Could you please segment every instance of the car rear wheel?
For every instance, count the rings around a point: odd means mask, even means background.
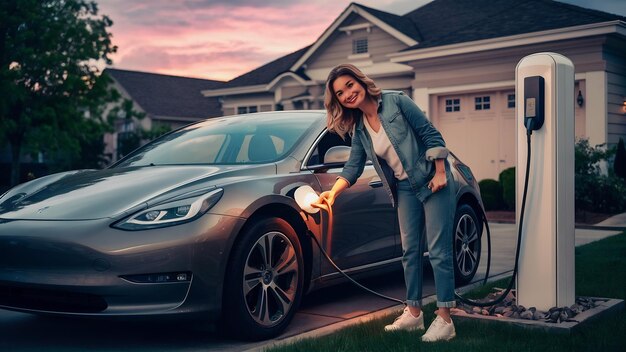
[[[473,278],[478,268],[480,262],[481,250],[481,243],[482,223],[478,218],[473,208],[467,204],[460,204],[457,209],[454,224],[454,235],[453,239],[454,257],[455,279],[457,285],[463,285],[469,283]]]
[[[299,304],[302,295],[304,271],[302,252],[298,238],[292,227],[284,220],[278,218],[262,219],[246,231],[241,241],[234,250],[226,274],[225,282],[223,316],[226,327],[234,337],[251,340],[266,339],[277,335],[284,330],[291,320]]]

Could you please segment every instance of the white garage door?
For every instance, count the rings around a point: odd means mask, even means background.
[[[433,121],[442,134],[448,147],[465,163],[471,168],[475,176],[479,180],[490,178],[497,180],[501,171],[510,167],[515,166],[516,150],[515,127],[514,123],[515,111],[515,101],[514,90],[507,90],[475,93],[471,94],[443,95],[436,98],[437,105],[433,112]]]

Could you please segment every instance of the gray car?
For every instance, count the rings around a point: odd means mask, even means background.
[[[333,222],[326,211],[308,215],[294,202],[294,190],[308,184],[318,192],[330,189],[349,154],[349,143],[326,131],[324,111],[284,111],[208,119],[174,131],[152,141],[106,169],[72,171],[42,177],[9,190],[0,199],[0,308],[30,313],[84,316],[196,316],[219,321],[239,338],[262,339],[277,335],[289,324],[305,292],[342,281],[309,236],[315,236],[338,265],[358,277],[400,268],[401,248],[396,213],[370,162],[358,182],[339,196],[333,208]],[[480,260],[481,217],[482,205],[477,184],[469,168],[450,155],[457,192],[456,232],[454,241],[456,278],[460,284],[472,280]]]

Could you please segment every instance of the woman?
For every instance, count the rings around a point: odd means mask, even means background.
[[[353,136],[350,158],[330,191],[323,192],[315,206],[321,207],[324,202],[331,206],[342,191],[354,184],[363,171],[366,160],[371,160],[394,204],[397,208],[403,251],[402,259],[407,290],[407,306],[402,314],[391,324],[385,327],[385,331],[424,329],[424,320],[421,308],[422,280],[423,235],[427,236],[430,259],[434,273],[437,295],[437,317],[422,337],[423,341],[449,340],[455,336],[455,329],[450,316],[450,308],[455,306],[454,291],[454,272],[452,258],[452,227],[454,212],[454,192],[451,188],[451,176],[446,157],[448,153],[441,135],[432,125],[413,101],[401,92],[393,91],[383,91],[369,78],[353,65],[343,63],[330,71],[326,84],[325,99],[328,129],[344,138],[349,133]]]

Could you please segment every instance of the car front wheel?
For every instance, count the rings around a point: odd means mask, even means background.
[[[463,285],[469,283],[473,278],[479,266],[481,253],[481,243],[482,223],[478,218],[473,208],[467,204],[461,204],[457,209],[454,224],[454,235],[453,239],[454,257],[455,279],[457,285]]]
[[[270,218],[259,221],[245,232],[242,239],[235,248],[231,257],[225,279],[223,316],[226,327],[234,337],[250,340],[258,340],[274,337],[284,330],[293,317],[302,296],[304,273],[302,251],[297,235],[291,226],[284,220],[277,218]]]

